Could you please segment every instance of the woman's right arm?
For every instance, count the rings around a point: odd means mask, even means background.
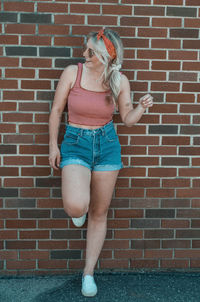
[[[77,66],[73,65],[66,67],[62,74],[58,83],[56,90],[52,108],[49,119],[49,162],[51,167],[57,170],[59,166],[60,162],[60,151],[58,147],[58,135],[60,124],[61,119],[63,111],[66,105],[67,99],[69,92],[75,81],[76,77],[77,70]]]

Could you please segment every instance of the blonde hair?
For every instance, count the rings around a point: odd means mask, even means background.
[[[90,39],[92,43],[94,48],[95,54],[98,58],[105,66],[105,67],[104,71],[102,75],[104,85],[110,88],[112,97],[113,97],[114,103],[117,104],[118,98],[120,91],[120,84],[121,74],[119,70],[123,61],[123,45],[120,37],[118,33],[110,29],[105,28],[104,31],[104,35],[111,41],[115,48],[116,54],[116,58],[112,59],[108,52],[104,43],[103,39],[101,39],[97,40],[97,38],[98,32],[92,32],[88,35],[88,39]]]

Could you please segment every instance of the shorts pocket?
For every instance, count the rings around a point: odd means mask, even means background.
[[[118,140],[118,137],[114,129],[113,130],[106,133],[105,136],[107,141],[109,142],[113,142]]]
[[[80,136],[77,134],[69,132],[68,131],[65,135],[64,139],[64,143],[68,145],[74,145],[78,144],[79,138]]]

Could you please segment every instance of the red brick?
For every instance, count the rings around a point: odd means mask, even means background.
[[[51,37],[47,36],[36,36],[30,35],[32,36],[22,36],[21,41],[21,45],[51,45]]]
[[[32,220],[24,220],[26,219],[21,220],[17,219],[18,220],[8,220],[7,218],[6,223],[6,228],[11,229],[9,228],[20,229],[36,228],[36,221]]]
[[[121,209],[119,210],[115,210],[115,218],[142,218],[144,216],[143,211],[143,210],[130,209],[124,210],[125,209]]]
[[[161,259],[160,266],[163,268],[181,268],[181,269],[185,268],[185,269],[189,268],[189,260],[171,260]]]
[[[181,27],[182,23],[182,19],[180,18],[152,18],[152,26],[155,27],[173,27],[173,28],[177,27]]]
[[[9,24],[9,23],[5,25],[5,32],[10,34],[14,33],[19,34],[35,34],[36,30],[36,25],[29,24],[23,25],[25,24]]]
[[[143,178],[142,178],[134,178],[133,180],[132,178],[131,185],[133,187],[146,187],[144,188],[149,187],[160,187],[160,179]]]
[[[68,241],[59,240],[61,241],[54,240],[52,241],[53,240],[47,241],[49,240],[40,241],[39,239],[38,243],[38,247],[40,250],[43,249],[47,250],[47,249],[49,250],[54,249],[52,250],[67,249],[68,247]]]
[[[139,26],[149,26],[149,18],[145,17],[136,17],[130,16],[132,17],[127,16],[129,17],[123,17],[123,15],[120,19],[120,25],[123,26],[129,26],[131,27],[136,26],[134,27]],[[135,36],[135,34],[132,34],[132,36]]]
[[[25,67],[33,67],[31,68],[36,67],[34,68],[41,67],[39,68],[46,67],[44,68],[52,67],[52,61],[51,59],[35,58],[22,58],[22,66]]]
[[[109,25],[117,25],[117,17],[111,16],[88,16],[88,24],[95,25],[99,25],[104,24],[105,26],[107,25],[111,26]]]
[[[149,168],[148,171],[148,176],[153,177],[171,177],[176,176],[177,169],[175,168]]]
[[[66,224],[66,219],[64,220],[58,220],[53,219],[49,220],[42,220],[38,222],[38,227],[41,229],[51,229],[53,227],[54,229],[58,228],[59,229],[66,229],[67,223]]]
[[[175,257],[178,258],[199,258],[199,256],[200,250],[191,250],[187,249],[189,250],[175,250]]]
[[[148,6],[144,7],[146,6],[135,6],[134,9],[134,15],[152,16],[164,16],[164,7]]]
[[[43,260],[39,260],[38,263],[38,268],[43,269],[59,269],[57,268],[63,269],[67,267],[67,260],[49,260],[47,261]]]
[[[186,27],[197,28],[195,27],[199,28],[200,26],[200,19],[198,18],[185,18],[184,21],[184,26]],[[199,4],[198,5],[199,7]]]
[[[154,136],[149,136],[150,135],[146,136],[131,136],[131,140],[130,144],[133,145],[158,145],[159,143],[159,138]]]
[[[142,250],[118,250],[114,251],[114,257],[115,259],[122,258],[122,259],[125,258],[129,259],[133,258],[131,259],[137,258],[141,258],[143,253]]]
[[[190,145],[190,137],[188,136],[181,137],[173,136],[175,137],[171,136],[163,136],[162,139],[162,145]]]
[[[194,197],[198,198],[200,195],[200,190],[195,188],[191,189],[177,189],[177,194],[176,192],[178,199],[179,197],[190,198],[196,198]]]
[[[158,259],[163,258],[172,258],[173,254],[173,251],[171,250],[145,250],[144,253],[144,258],[156,258],[154,259],[160,258]]]
[[[151,157],[134,157],[132,158],[131,159],[131,166],[152,166],[156,165],[156,167],[159,163],[159,158]]]
[[[15,88],[14,89],[18,88],[18,84],[17,80],[0,80],[0,88],[3,89],[11,89]]]
[[[180,6],[178,5],[183,5],[183,0],[175,0],[172,2],[169,0],[154,0],[154,4],[159,5],[171,5],[169,6],[175,5]]]
[[[34,198],[41,197],[49,197],[50,195],[49,189],[43,189],[34,188],[30,189],[21,189],[21,197],[36,197]]]
[[[16,168],[11,167],[13,168],[7,167],[0,167],[0,175],[3,176],[18,176],[19,174],[19,170],[20,169]]]
[[[11,270],[15,269],[19,270],[26,269],[35,269],[36,267],[36,262],[34,261],[7,261],[6,265],[7,269],[13,269]]]
[[[183,70],[187,70],[191,71],[189,70],[195,71],[199,71],[200,67],[200,62],[183,62]]]
[[[37,10],[39,12],[43,12],[47,13],[45,12],[60,13],[66,13],[67,15],[68,11],[68,5],[65,3],[53,3],[47,2],[49,3],[38,3]]]
[[[33,187],[34,185],[33,179],[23,178],[6,178],[8,179],[4,179],[4,186],[7,187]]]
[[[18,36],[10,35],[1,35],[0,38],[0,43],[5,45],[8,44],[14,44],[18,45],[19,44],[18,41],[19,41]]]
[[[158,268],[158,260],[146,260],[141,259],[137,260],[131,260],[131,262],[130,267],[133,268]]]
[[[4,143],[12,143],[14,144],[19,143],[19,144],[21,143],[26,144],[26,143],[28,144],[33,143],[33,135],[22,135],[16,134],[18,135],[5,135],[4,138]],[[21,158],[20,159],[21,161]]]
[[[126,228],[130,227],[129,226],[129,222],[126,218],[126,220],[119,219],[121,220],[115,220],[117,219],[111,220],[109,218],[108,223],[108,229],[119,228],[123,228],[121,229]]]
[[[71,4],[70,7],[70,13],[81,14],[100,14],[100,5],[86,4]],[[105,14],[104,11],[103,14]]]
[[[4,99],[7,100],[33,100],[34,98],[34,92],[30,91],[21,91],[19,90],[15,91],[11,90],[13,91],[4,91]]]
[[[177,155],[177,151],[176,147],[169,147],[163,146],[159,147],[155,146],[157,147],[149,147],[149,153],[147,154],[152,155]]]
[[[167,198],[171,197],[171,198],[175,196],[174,194],[175,194],[174,190],[172,189],[147,189],[146,196],[152,198],[150,197],[155,197],[155,198],[159,196],[161,199],[161,197],[163,198]]]
[[[190,124],[190,116],[182,115],[163,115],[162,118],[162,124]]]
[[[171,93],[167,94],[166,100],[167,102],[184,103],[191,103],[195,102],[195,95],[193,94],[181,94],[177,93],[177,94],[176,94]]]
[[[181,47],[181,42],[180,40],[164,39],[152,39],[151,46],[152,48],[167,49],[180,49]]]
[[[59,45],[64,46],[78,46],[83,45],[84,41],[82,37],[55,37],[54,40],[54,44],[55,46]]]
[[[39,23],[39,33],[40,35],[44,34],[53,35],[59,36],[57,35],[65,35],[69,34],[69,26],[65,25],[61,26],[63,25],[40,25]]]
[[[169,50],[169,60],[197,60],[198,53],[196,52],[198,51],[182,51],[184,50],[175,51],[171,50],[170,52]],[[185,63],[184,61],[183,64]]]
[[[6,218],[4,219],[13,218],[17,218],[18,216],[17,210],[11,210],[5,209],[1,209],[0,212],[0,217],[1,219]]]
[[[151,28],[139,28],[138,31],[138,37],[167,37],[167,29]]]
[[[168,228],[166,229],[175,228],[173,229],[182,228],[189,228],[190,226],[190,221],[188,220],[162,220],[161,225],[162,228]]]
[[[189,187],[190,185],[190,180],[188,179],[163,179],[162,182],[162,186],[165,187],[173,187],[171,188],[180,187]]]
[[[26,145],[28,146],[24,145],[21,145],[20,148],[20,154],[48,154],[48,148],[49,150],[48,146],[40,146],[34,145],[36,146],[32,145],[33,146]]]
[[[101,8],[103,8],[102,13],[104,15],[108,14],[109,15],[110,15],[112,11],[112,15],[119,15],[117,16],[124,15],[132,15],[132,6],[125,5],[127,6],[119,5],[106,5]]]
[[[53,199],[38,199],[37,206],[39,208],[63,208],[63,204],[62,199],[55,199],[51,198]]]
[[[19,238],[17,236],[17,230],[2,230],[4,231],[0,231],[0,239],[5,239],[3,240],[7,239],[5,240],[11,239],[15,239]]]
[[[129,260],[113,260],[109,259],[111,260],[101,260],[100,263],[100,268],[103,269],[115,268],[117,267],[123,269],[123,268],[125,269],[129,268]]]
[[[24,123],[28,122],[32,122],[33,119],[33,115],[32,114],[14,113],[4,113],[3,116],[3,122],[26,122]]]
[[[40,69],[39,72],[39,78],[43,78],[54,79],[60,78],[62,71],[60,70],[49,70],[43,69],[45,70]]]
[[[194,168],[180,168],[179,171],[179,176],[195,177],[198,177],[200,174],[199,175],[200,171],[200,168],[196,168],[196,167]]]
[[[22,2],[24,3],[19,2],[15,1],[17,2],[4,2],[4,10],[7,11],[16,11],[21,12],[19,11],[26,12],[34,12],[34,3],[26,2]]]
[[[18,251],[0,251],[0,259],[2,260],[6,259],[4,260],[12,259],[14,260],[18,258]]]
[[[70,14],[70,15],[65,14],[63,15],[59,14],[54,16],[54,20],[55,24],[62,24],[66,25],[71,24],[82,24],[80,25],[84,24],[84,17],[85,19],[84,15],[74,15]]]
[[[116,189],[116,195],[117,199],[119,196],[120,198],[123,197],[138,197],[143,198],[144,196],[144,189]]]
[[[19,132],[22,133],[48,133],[48,125],[39,124],[35,125],[37,124],[25,124],[23,125],[19,125]]]
[[[20,251],[20,259],[36,260],[37,259],[49,259],[49,252],[47,251],[31,251],[31,254],[30,251]]]
[[[166,79],[166,73],[162,72],[141,71],[140,70],[137,74],[137,80],[153,80],[151,81],[156,80],[165,81]]]
[[[30,230],[28,231],[20,231],[20,239],[49,239],[49,231],[47,230],[33,230],[35,231]]]
[[[115,230],[114,233],[114,238],[119,239],[138,239],[143,237],[143,232],[140,230]]]
[[[50,81],[46,81],[42,80],[43,81],[37,80],[33,80],[35,81],[29,80],[22,80],[21,87],[23,89],[51,89],[51,83]]]
[[[42,103],[38,102],[32,103],[28,102],[30,103],[20,103],[19,106],[19,110],[22,111],[27,111],[31,112],[36,111],[41,113],[42,112],[49,112],[49,104],[47,103]]]

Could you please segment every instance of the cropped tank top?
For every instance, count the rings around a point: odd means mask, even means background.
[[[68,97],[68,122],[82,125],[93,126],[103,126],[112,120],[113,113],[115,108],[114,103],[106,101],[106,97],[110,95],[110,91],[106,91],[98,92],[85,89],[81,87],[81,80],[83,65],[79,62],[78,67],[77,77],[74,85],[70,91]]]

